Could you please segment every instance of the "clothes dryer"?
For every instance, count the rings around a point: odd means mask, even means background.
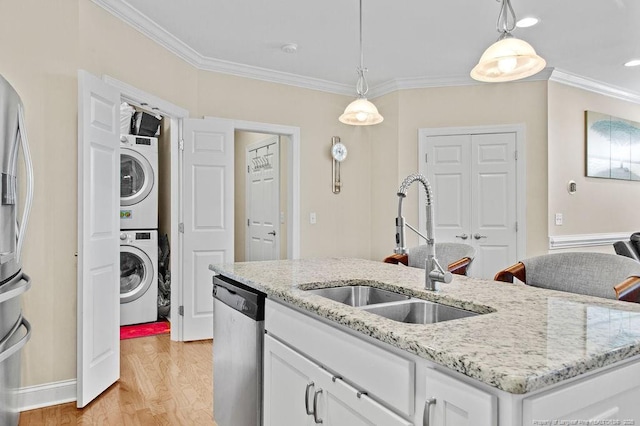
[[[158,247],[157,230],[125,230],[120,233],[120,313],[121,325],[137,324],[156,321],[158,313],[157,305],[158,287],[157,273],[158,267]]]
[[[158,138],[133,135],[121,135],[120,152],[120,228],[125,230],[158,229]]]

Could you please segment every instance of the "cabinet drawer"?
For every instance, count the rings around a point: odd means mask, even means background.
[[[265,328],[268,333],[277,337],[326,368],[352,383],[355,387],[371,396],[383,401],[391,407],[408,416],[412,416],[414,411],[415,383],[415,363],[369,342],[358,339],[335,327],[267,299],[265,311]]]

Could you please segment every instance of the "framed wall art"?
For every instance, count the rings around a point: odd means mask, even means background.
[[[631,121],[592,111],[585,111],[586,137],[586,176],[603,178],[640,181],[640,122]]]

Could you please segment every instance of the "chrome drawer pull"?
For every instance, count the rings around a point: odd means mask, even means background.
[[[431,405],[435,405],[436,401],[436,399],[434,398],[430,398],[425,401],[425,404],[423,416],[423,426],[429,426],[430,424],[430,413]]]
[[[307,415],[311,415],[315,414],[309,409],[309,391],[313,386],[314,388],[314,382],[310,382],[310,383],[306,385],[305,396],[305,410]]]
[[[317,390],[314,395],[313,406],[313,412],[314,422],[317,424],[322,424],[323,420],[317,417],[317,406],[318,396],[323,393],[322,389]]]

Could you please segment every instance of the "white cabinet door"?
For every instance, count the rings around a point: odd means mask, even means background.
[[[640,375],[640,365],[632,364],[609,371],[605,374],[600,374],[530,397],[525,398],[523,402],[523,425],[529,426],[541,423],[540,419],[548,419],[549,424],[571,424],[571,420],[579,419],[583,422],[578,424],[629,425],[636,424],[640,417],[640,383],[638,379]]]
[[[307,425],[322,424],[328,426],[411,426],[412,424],[349,385],[344,379],[330,373],[294,350],[284,345],[270,336],[265,334],[264,353],[264,391],[263,422],[264,426],[298,425]]]
[[[264,358],[263,373],[264,377],[263,390],[263,426],[299,425],[313,425],[314,421],[311,413],[314,393],[318,390],[311,376],[317,372],[317,366],[291,349],[280,343],[268,335],[264,336]]]
[[[438,372],[429,368],[426,373],[426,380],[427,400],[424,405],[423,424],[433,426],[497,426],[497,397]]]

